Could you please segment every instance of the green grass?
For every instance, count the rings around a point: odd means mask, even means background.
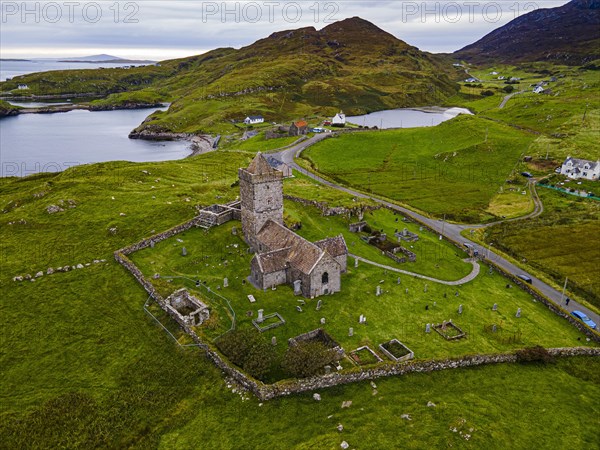
[[[338,448],[343,439],[357,448],[383,448],[439,446],[496,447],[509,443],[513,448],[527,448],[532,441],[545,448],[593,446],[597,444],[600,363],[597,358],[574,358],[549,366],[502,365],[377,380],[377,396],[367,382],[322,391],[322,401],[317,404],[309,393],[259,404],[252,396],[246,401],[226,387],[220,372],[198,351],[180,349],[142,309],[148,295],[112,257],[112,251],[193,217],[195,204],[208,204],[237,196],[232,186],[239,167],[249,163],[251,153],[218,152],[180,161],[140,164],[117,162],[76,167],[59,174],[43,174],[20,179],[0,179],[0,242],[2,269],[0,274],[2,343],[0,362],[1,390],[0,440],[5,448],[158,448]],[[389,339],[390,322],[403,310],[396,302],[404,293],[386,294],[376,301],[373,288],[383,274],[360,265],[358,272],[365,280],[347,281],[359,285],[356,297],[336,312],[333,302],[344,301],[342,294],[325,299],[323,311],[332,326],[338,313],[340,328],[352,319],[358,340],[365,338],[354,317],[371,302],[382,301],[393,314],[367,313],[373,341]],[[536,305],[514,288],[506,304],[508,313],[520,298],[523,302],[522,326],[532,330],[531,318],[534,313],[549,336],[526,336],[527,341],[569,345],[577,332]],[[494,274],[478,288],[462,287],[460,300],[465,304],[465,324],[488,313],[475,304],[505,292],[496,283]],[[14,283],[12,276],[53,267],[87,262],[100,257],[108,261],[75,271],[44,276],[33,283]],[[424,303],[418,282],[405,277],[402,282],[413,285],[409,314],[421,314]],[[78,207],[50,215],[44,209],[62,199],[74,199]],[[289,311],[284,288],[272,293],[283,298],[273,305],[287,318],[294,318],[295,310]],[[451,298],[431,315],[431,321],[452,314],[457,299]],[[480,348],[510,348],[478,337],[476,328],[472,339]],[[421,337],[414,350],[423,354],[436,336]],[[308,307],[304,318],[314,326],[322,315]],[[450,427],[472,435],[468,442]],[[350,409],[339,408],[344,400],[354,401]],[[395,277],[384,282],[384,289],[392,288]],[[340,194],[321,191],[322,195],[336,199]],[[400,330],[393,335],[408,344]],[[413,421],[399,419],[405,413],[411,414]],[[242,312],[251,308],[241,298]],[[439,405],[435,408],[425,407],[428,400]],[[345,425],[342,434],[335,429],[338,423]],[[432,296],[441,293],[429,285]],[[301,189],[313,190],[302,181]],[[117,226],[116,236],[107,229]],[[237,280],[230,276],[231,290]],[[267,299],[259,292],[258,302]]]
[[[530,135],[499,124],[472,116],[460,116],[433,128],[405,129],[343,135],[334,139],[328,139],[308,149],[303,155],[317,170],[340,182],[387,197],[441,217],[445,214],[447,219],[475,222],[492,219],[492,215],[486,211],[491,200],[511,175],[533,139]]]

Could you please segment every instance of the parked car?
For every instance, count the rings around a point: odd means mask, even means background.
[[[473,256],[478,256],[478,250],[472,245],[468,243],[464,243],[465,248],[467,248],[470,252],[472,249],[473,253]]]
[[[580,311],[576,310],[575,310],[571,312],[572,316],[578,319],[591,328],[595,330],[597,329],[597,327],[596,323],[591,320],[587,315]]]
[[[528,276],[523,274],[518,274],[517,277],[521,279],[526,282],[526,283],[531,284],[533,283],[532,279]]]
[[[527,172],[521,172],[521,175],[524,177],[528,178],[532,178],[534,176],[531,173]]]

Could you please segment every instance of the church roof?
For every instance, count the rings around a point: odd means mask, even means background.
[[[263,153],[259,152],[257,154],[246,170],[250,173],[256,175],[263,175],[270,174],[274,173],[274,170],[262,154]]]
[[[283,248],[268,252],[255,255],[259,265],[262,273],[268,274],[284,270],[288,267],[288,260],[290,248]]]
[[[324,256],[324,251],[314,244],[308,241],[282,225],[272,220],[268,220],[263,226],[257,235],[257,240],[271,251],[279,249],[288,249],[287,260],[291,266],[306,274],[310,273],[315,265]]]
[[[342,235],[338,235],[340,236],[325,239],[315,242],[314,244],[334,257],[340,256],[347,255],[348,251],[347,246],[344,239]]]

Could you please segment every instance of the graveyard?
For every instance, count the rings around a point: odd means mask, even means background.
[[[498,273],[483,265],[475,279],[461,285],[448,285],[377,267],[348,256],[348,272],[342,275],[342,292],[310,299],[294,295],[294,287],[283,285],[275,289],[259,290],[247,280],[252,255],[242,237],[240,221],[234,220],[210,229],[193,228],[131,255],[131,259],[164,297],[184,287],[209,307],[211,317],[208,323],[193,328],[203,340],[214,343],[231,330],[250,329],[262,335],[280,359],[288,348],[288,340],[313,330],[322,329],[344,349],[346,355],[335,370],[343,370],[395,361],[390,352],[399,359],[410,352],[417,359],[440,359],[465,355],[501,353],[537,345],[548,347],[566,347],[586,344],[585,336]],[[427,231],[386,209],[365,213],[364,220],[394,237],[394,230],[406,228],[419,236],[419,240],[408,244],[418,256],[415,263],[396,263],[350,231],[348,225],[356,219],[341,216],[323,217],[316,208],[285,201],[286,218],[302,224],[297,233],[308,239],[343,234],[351,254],[392,267],[453,282],[470,273],[473,267],[464,252]],[[180,342],[187,342],[185,337],[158,308],[153,308],[155,317],[170,330]],[[277,368],[264,377],[266,382],[274,382],[287,376]],[[388,344],[387,350],[380,348],[381,344]],[[405,347],[406,352],[399,352],[400,346]]]

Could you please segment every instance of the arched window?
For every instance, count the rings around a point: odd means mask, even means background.
[[[327,272],[326,272],[322,274],[322,283],[323,285],[328,284],[329,280],[329,277]]]

